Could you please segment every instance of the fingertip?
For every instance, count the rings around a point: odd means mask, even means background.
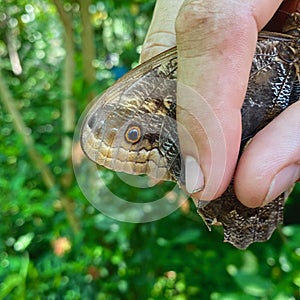
[[[255,136],[240,158],[235,175],[234,184],[235,188],[235,192],[239,200],[245,205],[252,208],[261,206],[266,204],[273,200],[288,189],[295,182],[300,178],[300,140],[299,136],[300,124],[299,114],[300,102],[296,102],[285,110]]]
[[[286,167],[277,173],[273,179],[270,185],[269,190],[262,204],[262,206],[266,205],[269,203],[281,194],[289,189],[300,177],[300,164],[298,165],[294,164]]]
[[[265,206],[278,197],[283,193],[291,190],[294,185],[300,178],[300,165],[293,164],[289,166],[285,167],[276,174],[271,180],[270,184],[268,184],[269,179],[266,179],[265,187],[260,188],[258,184],[256,189],[252,188],[252,189],[247,190],[247,186],[242,189],[237,188],[235,192],[237,196],[241,203],[248,207],[253,208]],[[265,194],[265,196],[262,195]]]

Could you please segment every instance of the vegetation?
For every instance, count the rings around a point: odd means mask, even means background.
[[[300,299],[300,229],[299,212],[300,185],[296,187],[286,206],[285,223],[268,242],[252,245],[247,251],[240,251],[222,242],[222,232],[218,228],[209,233],[191,203],[187,202],[177,211],[159,221],[139,224],[120,222],[107,217],[98,211],[85,199],[74,177],[71,160],[72,139],[76,123],[89,101],[108,87],[119,77],[138,63],[139,52],[151,18],[154,1],[140,0],[123,1],[111,0],[98,1],[94,0],[34,0],[1,0],[0,12],[0,191],[0,299],[178,299],[210,299],[214,300],[237,299]],[[112,173],[102,170],[108,185],[118,185],[120,194],[128,194],[128,187],[119,183],[119,179]],[[150,188],[137,196],[149,199],[156,193],[168,189],[169,185],[160,185],[154,190]]]

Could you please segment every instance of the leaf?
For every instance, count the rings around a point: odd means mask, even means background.
[[[234,279],[235,281],[246,294],[257,297],[266,297],[269,293],[272,287],[271,281],[263,278],[256,274],[239,271],[235,274]]]
[[[29,232],[31,233],[28,233],[19,237],[17,241],[16,241],[14,245],[14,249],[19,252],[21,252],[25,250],[30,244],[34,237],[34,233],[33,232]]]
[[[201,234],[200,235],[200,230],[196,229],[189,229],[191,230],[186,230],[181,232],[172,242],[175,244],[185,244],[189,243],[194,242],[199,238]]]
[[[13,274],[8,276],[7,276],[3,283],[1,284],[0,295],[0,299],[3,299],[10,294],[12,290],[22,284],[23,279],[21,275],[19,274]]]

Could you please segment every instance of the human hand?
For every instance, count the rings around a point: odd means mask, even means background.
[[[300,177],[300,105],[299,101],[289,107],[255,136],[242,155],[236,167],[241,135],[241,118],[240,111],[247,87],[249,73],[257,39],[257,33],[266,25],[278,8],[282,1],[278,0],[251,0],[240,2],[233,0],[229,1],[207,0],[173,0],[171,6],[169,1],[157,0],[156,7],[151,25],[146,39],[141,57],[142,62],[177,44],[178,54],[178,106],[184,108],[177,111],[177,119],[189,132],[196,143],[197,149],[191,145],[191,141],[179,130],[181,149],[186,161],[186,186],[188,191],[198,191],[195,196],[203,200],[215,199],[223,193],[231,180],[235,170],[235,192],[241,202],[250,207],[259,206],[274,199]],[[291,11],[300,10],[300,0],[296,1],[284,1],[284,5]],[[213,114],[203,114],[200,103],[204,99]],[[195,91],[187,96],[188,86]]]

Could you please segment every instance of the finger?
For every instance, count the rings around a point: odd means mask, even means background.
[[[249,73],[257,39],[257,32],[272,16],[281,2],[272,0],[242,1],[220,1],[216,0],[198,1],[186,0],[180,10],[176,22],[178,57],[178,106],[185,109],[179,109],[177,115],[178,120],[191,134],[197,146],[196,150],[180,129],[179,134],[182,153],[186,160],[186,187],[189,192],[193,192],[204,189],[195,195],[203,200],[211,200],[221,195],[227,187],[232,177],[235,167],[238,154],[241,135],[241,121],[240,110],[246,91]],[[206,112],[202,112],[201,102],[206,104]],[[194,159],[196,166],[191,163]],[[190,87],[194,92],[190,92]]]
[[[262,30],[265,25],[269,22],[280,6],[282,4],[285,8],[287,3],[283,4],[281,3],[285,2],[293,2],[296,0],[285,0],[287,1],[279,0],[274,1],[270,0],[262,0],[264,1],[258,0],[253,0],[251,4],[252,8],[252,13],[254,18],[256,22],[258,31]]]
[[[300,101],[298,101],[283,112],[255,136],[243,153],[239,162],[235,178],[235,188],[236,194],[241,202],[250,207],[256,207],[268,203],[290,187],[295,182],[300,178]]]
[[[295,12],[296,11],[300,12],[300,0],[284,0],[279,9],[268,23],[264,29],[265,30],[271,31],[282,32],[282,29],[286,21],[287,16],[291,13]]]
[[[140,58],[140,61],[143,62],[164,51],[176,45],[175,28],[175,20],[183,0],[173,0],[172,2],[164,0],[157,0],[154,11],[152,20],[145,40]]]

